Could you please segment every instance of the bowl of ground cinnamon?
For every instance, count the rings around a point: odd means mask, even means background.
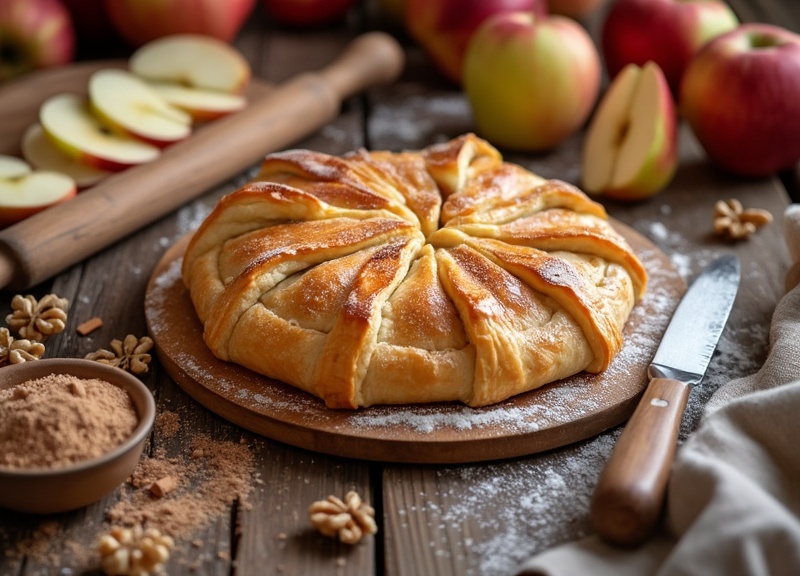
[[[83,359],[48,359],[27,362],[0,368],[0,507],[35,513],[55,513],[79,508],[103,498],[124,482],[136,467],[155,419],[155,404],[151,392],[138,378],[118,368]]]

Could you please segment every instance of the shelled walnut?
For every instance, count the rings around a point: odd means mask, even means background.
[[[744,209],[740,201],[733,199],[725,201],[719,201],[715,204],[714,215],[714,232],[730,240],[737,240],[746,239],[760,227],[772,222],[772,216],[768,211],[761,209]]]
[[[14,339],[7,328],[0,328],[0,366],[4,366],[10,364],[16,364],[27,361],[38,360],[45,353],[45,347],[41,342],[33,341],[26,339]]]
[[[309,508],[309,514],[312,526],[325,536],[334,538],[338,537],[341,542],[348,544],[356,544],[364,534],[374,534],[378,531],[374,518],[375,510],[370,506],[363,503],[361,498],[355,491],[349,491],[345,497],[344,501],[332,495],[325,500],[314,502]]]
[[[6,321],[9,327],[25,339],[42,342],[49,336],[56,334],[64,330],[66,324],[69,301],[54,294],[48,294],[38,301],[33,295],[15,295],[11,302],[12,313],[6,316]]]
[[[120,368],[138,375],[146,373],[151,359],[149,352],[153,345],[153,341],[148,337],[137,338],[134,334],[127,334],[122,342],[116,338],[109,343],[112,350],[101,349],[86,355],[85,359],[93,360],[101,363]]]
[[[157,530],[151,529],[143,530],[140,526],[132,528],[113,527],[108,534],[104,534],[99,541],[99,548],[102,569],[108,576],[145,576],[164,573],[163,563],[167,560],[174,545],[173,539]]]

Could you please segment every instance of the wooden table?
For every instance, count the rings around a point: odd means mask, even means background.
[[[190,537],[181,540],[167,568],[169,574],[385,574],[396,575],[469,574],[487,576],[513,573],[514,567],[530,555],[589,533],[587,506],[598,475],[620,429],[550,452],[494,462],[456,465],[406,465],[350,460],[300,449],[251,434],[211,413],[185,394],[155,361],[144,380],[153,391],[161,414],[179,414],[181,428],[169,435],[153,435],[146,453],[185,454],[193,434],[244,443],[254,456],[254,474],[248,476],[252,489],[245,503],[235,500]],[[782,293],[788,258],[782,235],[782,213],[792,197],[798,199],[797,176],[792,172],[773,178],[743,180],[711,168],[690,132],[683,126],[680,137],[681,167],[669,189],[651,200],[629,205],[606,203],[609,213],[651,240],[664,251],[687,281],[718,254],[736,253],[742,261],[743,279],[735,306],[703,385],[694,391],[682,429],[684,439],[698,423],[705,400],[726,381],[755,371],[766,355],[771,314]],[[268,25],[258,11],[235,42],[251,61],[256,76],[275,83],[328,63],[357,32],[381,27],[397,33],[407,47],[408,67],[398,83],[349,99],[337,120],[294,145],[337,154],[361,147],[394,150],[419,148],[475,129],[464,93],[440,79],[420,50],[367,7],[342,24],[310,31],[288,30]],[[245,174],[212,189],[201,198],[31,290],[38,298],[52,291],[71,300],[69,328],[49,344],[46,357],[81,357],[127,334],[146,335],[143,301],[149,275],[167,248],[197,225],[221,196],[244,183]],[[0,575],[77,574],[95,567],[82,551],[93,550],[98,535],[108,529],[105,512],[119,500],[122,489],[83,510],[44,518],[0,511]],[[313,501],[354,489],[376,508],[379,533],[350,548],[311,531],[306,510]],[[746,206],[768,209],[776,221],[745,242],[728,245],[710,232],[712,207],[718,199],[738,198]],[[580,133],[549,154],[506,154],[506,158],[541,174],[578,183]],[[800,7],[792,0],[730,0],[742,20],[774,22],[800,32]],[[104,326],[85,338],[74,332],[78,323],[92,316],[102,317]],[[3,316],[9,311],[12,292],[3,292],[0,305]],[[602,14],[584,23],[596,35]]]

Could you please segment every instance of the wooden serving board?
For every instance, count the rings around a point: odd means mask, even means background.
[[[38,120],[38,112],[42,103],[52,96],[64,93],[86,95],[89,76],[98,70],[108,68],[127,68],[126,60],[101,60],[89,62],[74,63],[33,72],[2,86],[0,92],[0,154],[19,156],[22,136],[27,128]],[[272,86],[263,80],[252,77],[245,94],[250,101],[263,97],[271,91]]]
[[[320,399],[276,380],[262,376],[243,367],[216,359],[202,340],[202,328],[180,277],[180,264],[190,237],[185,237],[166,252],[151,275],[144,304],[148,329],[154,341],[159,359],[168,373],[191,397],[225,419],[264,436],[299,447],[338,456],[378,461],[417,463],[456,463],[486,461],[520,456],[560,447],[596,435],[628,419],[647,382],[646,369],[686,286],[667,256],[648,240],[623,224],[614,223],[638,253],[651,276],[646,296],[636,306],[625,329],[625,347],[604,373],[596,375],[583,373],[485,408],[474,409],[458,403],[367,407],[355,411],[327,409]]]

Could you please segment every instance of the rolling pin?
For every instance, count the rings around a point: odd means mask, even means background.
[[[357,37],[332,64],[317,72],[303,73],[277,87],[266,96],[250,104],[244,110],[212,122],[186,140],[168,147],[158,159],[113,175],[68,201],[40,212],[0,232],[0,288],[25,289],[45,280],[142,227],[169,213],[223,181],[255,165],[267,154],[280,149],[324,126],[338,115],[343,100],[369,87],[394,81],[404,66],[403,50],[392,37],[383,33],[373,32]]]

